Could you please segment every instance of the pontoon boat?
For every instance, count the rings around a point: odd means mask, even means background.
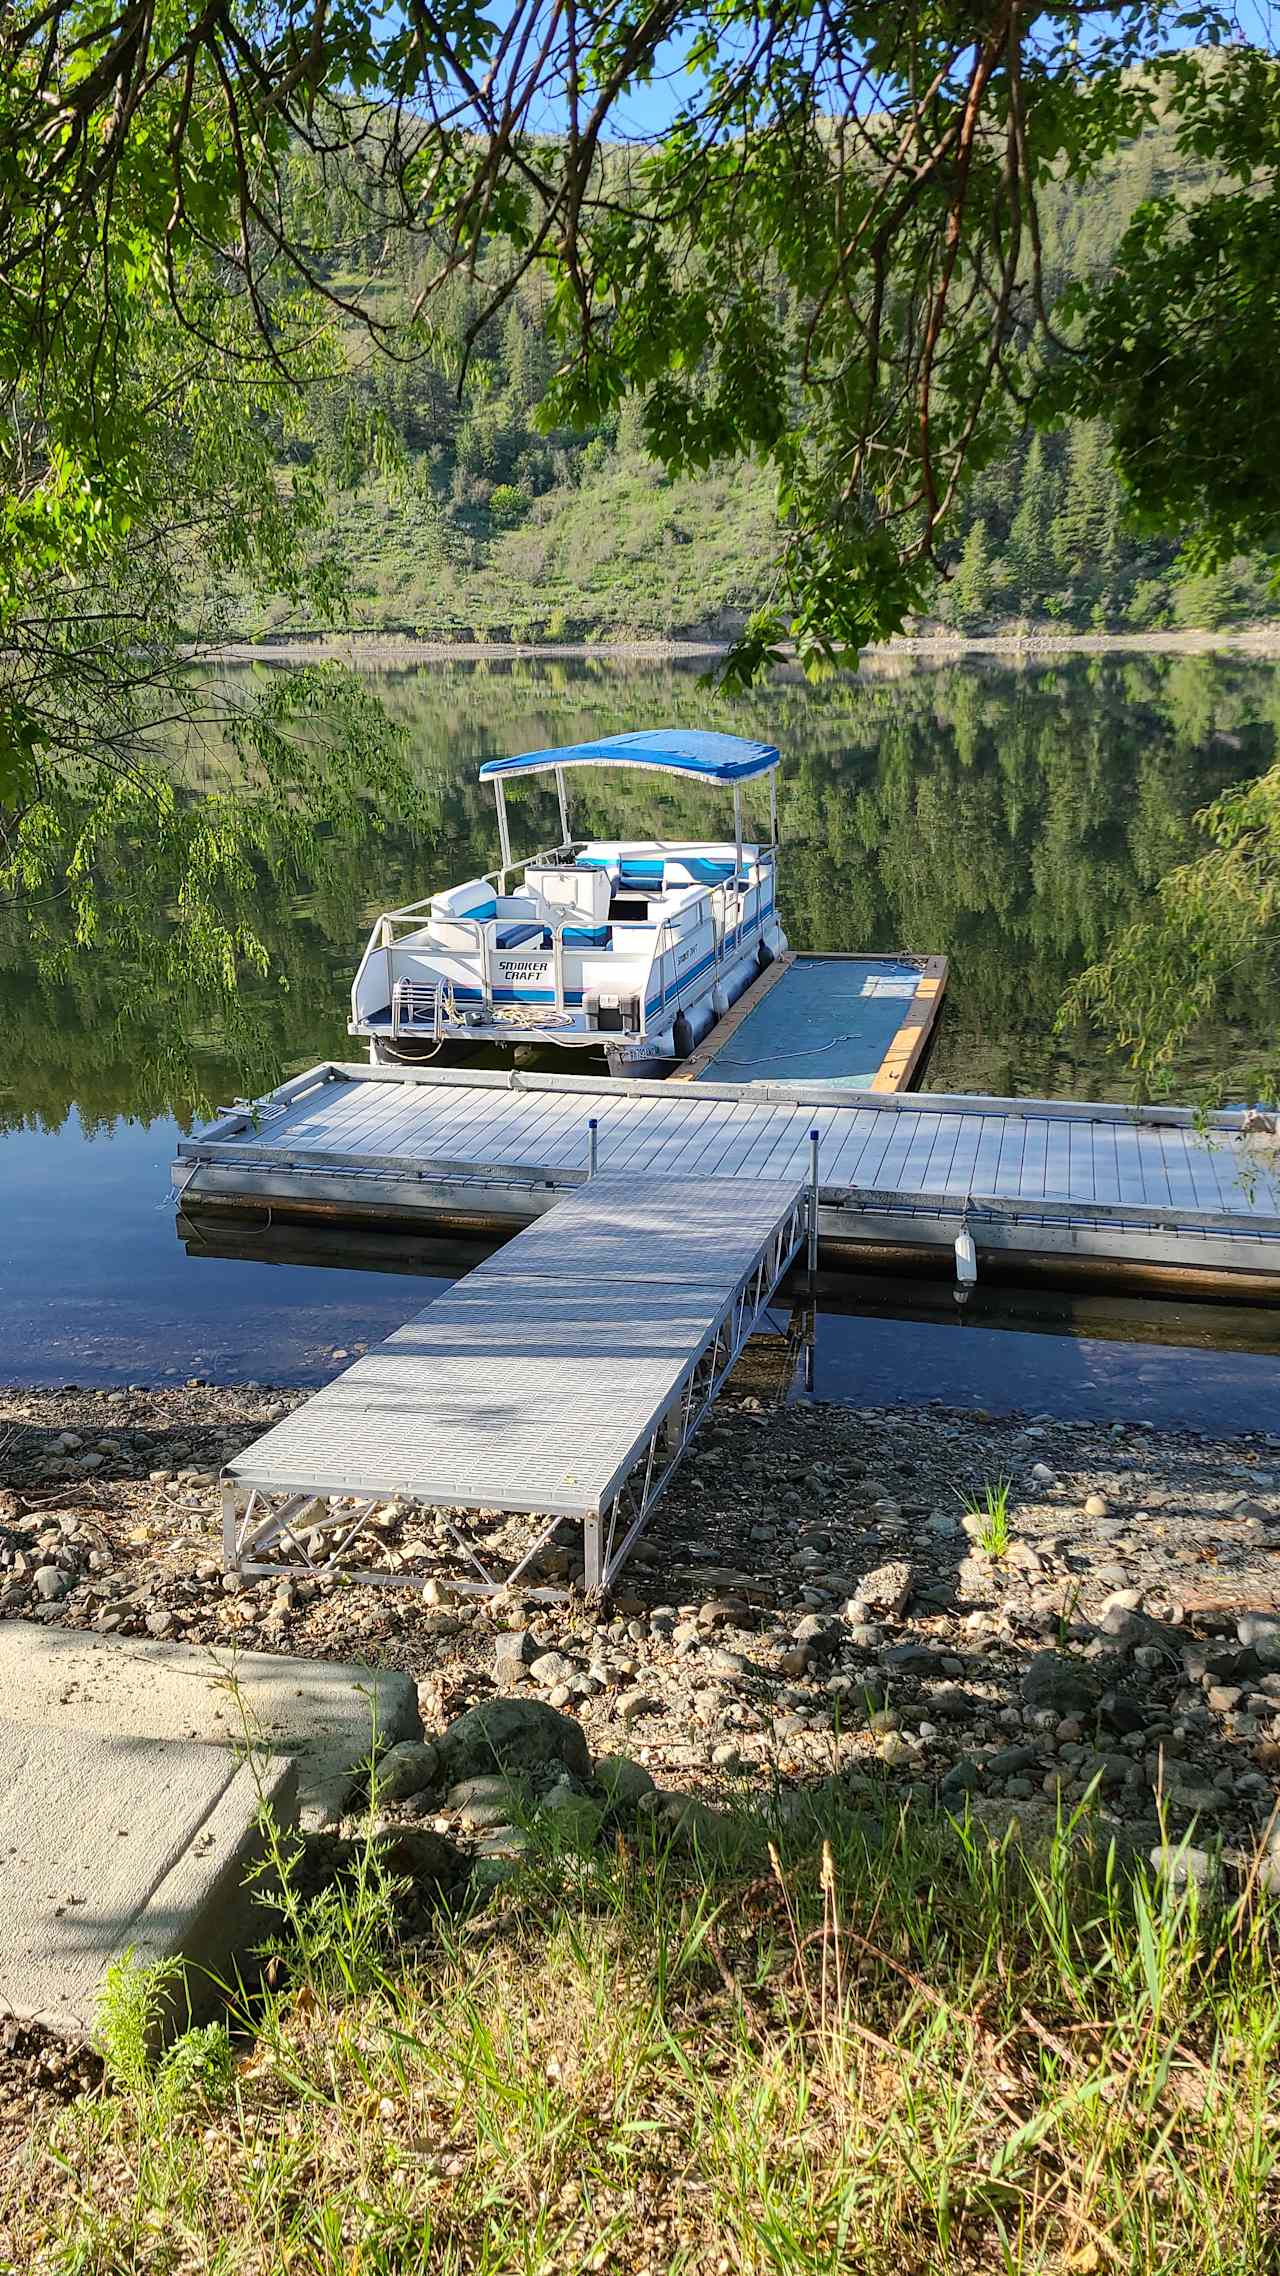
[[[447,1043],[603,1048],[613,1071],[688,1057],[762,968],[787,949],[776,908],[778,750],[771,746],[722,734],[664,728],[486,762],[479,775],[494,785],[501,863],[497,870],[378,917],[353,985],[350,1033],[367,1038],[372,1062],[421,1059]],[[733,791],[733,840],[573,840],[565,778],[581,766],[638,767]],[[512,860],[504,788],[507,779],[553,772],[559,799],[561,843],[520,862]],[[770,844],[743,840],[742,784],[767,776],[770,800]]]

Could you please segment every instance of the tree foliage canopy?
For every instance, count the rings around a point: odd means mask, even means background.
[[[748,457],[773,469],[780,524],[773,593],[740,640],[730,668],[750,678],[786,638],[814,674],[899,628],[927,591],[964,485],[1025,421],[1073,413],[1102,421],[1127,497],[1152,527],[1192,526],[1202,565],[1249,545],[1280,552],[1280,461],[1274,388],[1280,291],[1279,67],[1211,0],[1143,0],[1108,8],[1014,0],[821,0],[514,0],[487,12],[479,0],[185,0],[6,0],[0,31],[0,793],[26,796],[51,758],[137,766],[149,729],[190,707],[182,654],[193,560],[288,591],[312,577],[321,605],[334,588],[305,542],[323,514],[322,483],[301,470],[282,482],[274,448],[281,427],[305,421],[312,384],[364,352],[411,358],[429,348],[458,279],[468,282],[457,367],[515,291],[537,280],[554,356],[540,411],[546,425],[585,423],[633,398],[648,452],[670,472]],[[1190,201],[1169,195],[1140,206],[1109,274],[1064,291],[1045,260],[1039,208],[1051,185],[1085,175],[1161,116],[1221,184]],[[418,288],[408,298],[382,290],[396,244],[414,245]],[[661,91],[661,132],[629,132],[633,107]]]
[[[1024,0],[848,0],[841,7],[747,0],[519,0],[488,15],[476,0],[387,12],[359,0],[183,7],[170,0],[18,0],[0,17],[1,384],[21,399],[22,478],[5,554],[32,560],[43,546],[81,572],[154,510],[155,429],[199,424],[210,384],[246,429],[272,387],[287,397],[333,353],[332,318],[394,356],[420,352],[443,287],[462,270],[480,283],[462,354],[525,276],[542,278],[558,361],[543,404],[547,421],[582,424],[634,393],[649,450],[671,471],[750,454],[774,466],[783,533],[776,598],[742,645],[744,671],[785,631],[815,668],[898,626],[925,593],[965,470],[985,463],[1027,409],[1073,407],[1106,419],[1124,478],[1142,512],[1195,523],[1206,550],[1276,539],[1280,453],[1260,448],[1279,414],[1260,383],[1277,330],[1277,67],[1213,5],[1035,6]],[[1186,212],[1169,197],[1140,209],[1110,276],[1053,305],[1060,281],[1045,271],[1038,211],[1047,184],[1086,172],[1160,113],[1173,115],[1182,148],[1219,168],[1225,185]],[[383,306],[375,280],[397,235],[421,244],[421,286],[409,308]],[[664,131],[646,140],[627,135],[628,105],[657,80],[666,87]],[[249,523],[236,536],[282,574],[277,535]],[[341,185],[348,242],[334,237],[332,189]]]

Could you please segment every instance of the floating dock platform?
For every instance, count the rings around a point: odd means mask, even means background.
[[[850,1090],[895,1093],[909,1088],[927,1048],[947,984],[947,959],[938,957],[805,954],[788,951],[772,963],[719,1021],[703,1045],[673,1072],[672,1082],[715,1081],[837,1085]]]
[[[1280,1294],[1280,1157],[1254,1142],[1238,1112],[1198,1118],[1187,1109],[862,1091],[839,1085],[727,1084],[707,1078],[683,1084],[529,1073],[390,1069],[335,1062],[320,1064],[254,1104],[239,1104],[178,1146],[173,1176],[183,1206],[414,1226],[418,1231],[516,1233],[588,1179],[593,1151],[600,1174],[647,1181],[727,1179],[782,1184],[808,1175],[811,1131],[818,1133],[819,1235],[832,1254],[870,1270],[890,1260],[956,1267],[962,1281],[987,1264],[1016,1263],[1065,1280],[1085,1269],[1115,1285],[1267,1298]]]

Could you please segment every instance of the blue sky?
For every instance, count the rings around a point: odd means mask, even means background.
[[[650,83],[634,88],[616,110],[611,121],[610,139],[651,139],[661,133],[687,101],[696,83],[685,64],[691,41],[684,34],[661,49],[657,69]],[[1230,13],[1237,36],[1275,52],[1278,11],[1265,0],[1236,0],[1232,7],[1222,0],[1224,11]],[[556,132],[564,125],[563,105],[546,102],[531,123],[538,132]],[[1190,46],[1200,36],[1190,25],[1169,43]],[[1102,37],[1119,21],[1115,17],[1099,19],[1095,36]]]

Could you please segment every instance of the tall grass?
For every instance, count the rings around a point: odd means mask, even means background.
[[[1280,2007],[1276,1908],[1252,1879],[1231,1905],[1119,1862],[1092,1842],[1087,1818],[1061,1822],[1040,1854],[925,1810],[851,1811],[831,1804],[815,1845],[778,1830],[751,1879],[630,1834],[594,1850],[534,1847],[515,1879],[438,1920],[433,1936],[411,1950],[394,1946],[391,1904],[373,1866],[349,1904],[354,1950],[335,1967],[342,1918],[326,1900],[297,1900],[280,1918],[289,1978],[242,2019],[239,2060],[222,2075],[200,2072],[184,2105],[154,2094],[155,2069],[117,2066],[109,2095],[65,2117],[55,2152],[40,2148],[0,2189],[13,2266],[95,2276],[137,2271],[300,2276],[550,2276],[581,2269],[913,2276],[1125,2271],[1161,2276],[1258,2276],[1275,2265],[1280,2225]],[[385,1936],[374,1952],[368,1918],[381,1909]]]

